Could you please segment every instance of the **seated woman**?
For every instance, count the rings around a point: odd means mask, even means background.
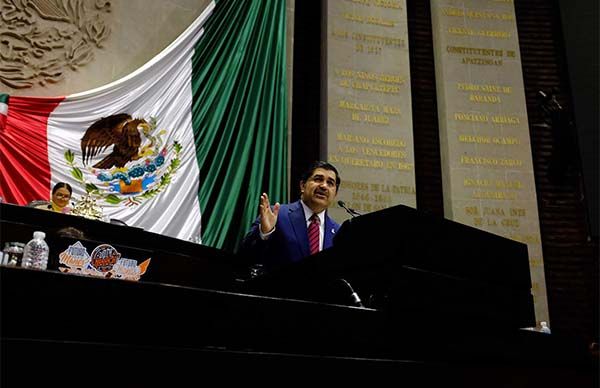
[[[71,186],[67,183],[63,182],[59,182],[52,188],[52,195],[51,202],[52,210],[56,212],[69,213],[71,212],[71,208],[68,206],[72,195],[72,190]]]
[[[52,196],[50,202],[44,201],[39,201],[39,200],[30,202],[27,206],[41,209],[50,210],[67,214],[71,212],[71,208],[68,206],[71,198],[72,192],[72,187],[67,183],[63,182],[59,182],[52,188]]]

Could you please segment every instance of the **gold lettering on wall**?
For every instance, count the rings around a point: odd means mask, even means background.
[[[386,8],[390,9],[401,10],[402,6],[400,2],[399,1],[389,0],[371,0],[371,4],[376,7]]]
[[[370,34],[359,32],[351,32],[351,39],[358,42],[378,44],[379,45],[396,48],[406,48],[406,43],[404,39],[388,36],[382,35]]]
[[[477,205],[473,204],[464,206],[463,210],[466,217],[471,219],[472,225],[480,227],[485,227],[489,229],[500,228],[507,230],[518,228],[521,226],[521,219],[527,218],[527,209],[520,207],[516,207],[508,205],[500,205],[488,206],[484,203],[479,202]],[[522,190],[522,184],[519,180],[507,181],[487,179],[465,178],[463,182],[464,186],[469,188],[475,187],[471,194],[473,199],[482,199],[505,200],[510,201],[518,198],[518,190]]]
[[[348,183],[344,183],[346,189],[351,190],[350,200],[348,202],[348,206],[358,211],[364,211],[364,212],[380,210],[392,206],[393,198],[393,194],[409,194],[413,195],[417,192],[414,186],[397,185],[393,185],[386,183],[372,183],[351,181]]]
[[[458,135],[458,141],[462,143],[483,144],[491,144],[491,137],[489,136],[484,136],[464,135]]]
[[[467,82],[456,82],[456,89],[460,91],[470,92],[467,94],[470,102],[485,104],[502,104],[502,99],[501,95],[507,95],[512,94],[512,86],[501,85],[479,84]]]
[[[489,30],[483,29],[477,30],[469,28],[463,27],[448,27],[447,32],[452,35],[471,36],[478,36],[494,38],[503,39],[508,39],[512,37],[512,35],[510,32],[501,30]]]
[[[412,171],[414,167],[413,163],[409,163],[405,161],[409,156],[406,147],[406,142],[400,138],[392,138],[377,136],[356,135],[346,132],[338,132],[335,137],[338,142],[337,153],[330,156],[330,161],[339,163],[343,165],[389,170]],[[393,193],[401,193],[403,192],[397,191]]]
[[[472,102],[479,103],[486,103],[497,104],[502,102],[501,98],[498,96],[492,95],[488,95],[470,94],[468,99]]]
[[[469,122],[480,123],[490,123],[500,125],[517,125],[521,124],[520,118],[516,116],[504,115],[489,115],[485,113],[458,112],[457,112],[454,112],[453,119],[457,121]]]
[[[460,155],[460,163],[464,165],[475,165],[495,167],[523,167],[523,161],[519,159],[505,158],[486,157],[480,156],[476,156]]]
[[[381,34],[361,31],[360,28],[364,25],[369,25],[383,28],[394,29],[397,27],[397,22],[388,17],[365,13],[369,9],[365,8],[352,8],[340,14],[340,18],[347,22],[355,25],[358,30],[350,31],[333,28],[332,35],[335,39],[345,40],[349,39],[355,42],[354,49],[354,54],[359,55],[363,54],[370,55],[382,55],[384,48],[399,49],[404,49],[407,47],[405,39],[399,38],[393,34]],[[402,9],[401,3],[397,1],[385,0],[372,0],[368,1],[352,1],[352,3],[370,7],[370,6],[383,8]]]
[[[400,10],[402,9],[402,3],[396,0],[345,0],[354,4],[366,6],[371,6],[376,7],[393,9]]]
[[[367,144],[371,143],[369,137],[362,135],[356,135],[348,133],[339,133],[339,131],[336,135],[338,141],[342,141],[356,143]]]
[[[445,7],[441,9],[442,11],[442,15],[447,16],[474,19],[483,19],[501,21],[514,21],[514,15],[508,13],[504,13],[485,11],[472,10],[452,7]]]
[[[412,171],[415,164],[404,161],[409,157],[406,147],[406,142],[400,138],[391,138],[376,136],[355,135],[347,132],[338,132],[335,137],[338,142],[337,153],[330,155],[330,162],[351,166],[387,170]],[[400,191],[393,191],[393,193],[405,193]]]
[[[345,88],[349,88],[362,91],[385,94],[400,94],[401,90],[400,86],[406,83],[407,77],[396,74],[391,74],[363,71],[346,68],[334,68],[334,74],[339,80],[338,85]]]
[[[337,29],[333,29],[332,34],[333,37],[336,38],[343,40],[348,38],[349,37],[349,33],[347,30]]]
[[[516,50],[505,50],[490,48],[459,46],[454,46],[448,45],[446,48],[447,53],[455,55],[468,55],[461,58],[461,63],[465,65],[487,65],[502,66],[504,63],[502,59],[503,57],[512,58],[516,57]],[[472,55],[480,56],[478,57],[473,57]]]
[[[353,121],[386,126],[390,125],[390,116],[401,116],[400,107],[383,104],[375,104],[344,100],[343,99],[338,101],[338,107],[339,109],[351,112],[350,119]]]
[[[470,135],[466,135],[462,134],[458,136],[458,141],[462,143],[479,144],[487,144],[503,146],[511,146],[520,145],[521,143],[520,139],[516,137],[504,137],[492,136]]]
[[[478,114],[463,112],[455,112],[454,115],[454,120],[460,121],[464,121],[481,123],[485,123],[489,122],[489,118],[487,114]]]
[[[503,57],[503,50],[486,48],[481,48],[458,46],[447,46],[446,51],[452,54],[459,54],[488,56]]]
[[[369,187],[368,183],[364,182],[348,181],[344,181],[344,188],[346,188],[350,190],[361,190],[365,191],[369,189]]]
[[[394,27],[395,23],[393,20],[377,17],[371,15],[365,16],[355,13],[346,12],[342,14],[343,19],[353,22],[363,24],[369,24],[381,26],[386,27]]]
[[[512,87],[507,85],[482,84],[471,83],[463,82],[457,82],[456,84],[457,90],[464,91],[468,91],[480,93],[510,94],[512,94]]]
[[[492,123],[496,124],[511,125],[518,125],[520,124],[520,120],[519,118],[515,116],[501,115],[492,115],[491,118]]]

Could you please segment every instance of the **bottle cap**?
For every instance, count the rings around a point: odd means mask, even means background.
[[[45,233],[41,231],[35,231],[33,235],[33,238],[36,239],[44,239],[45,237]]]

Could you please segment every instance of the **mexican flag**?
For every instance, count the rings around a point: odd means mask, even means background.
[[[251,114],[265,106],[273,106],[272,100],[285,101],[286,89],[280,89],[274,76],[272,89],[261,88],[252,95],[253,77],[265,69],[248,68],[247,57],[268,66],[273,57],[282,65],[281,54],[246,52],[254,43],[256,26],[271,25],[281,29],[281,2],[223,0],[211,3],[184,33],[158,55],[130,75],[97,89],[62,97],[43,98],[0,95],[0,134],[0,194],[5,202],[24,205],[34,200],[49,200],[53,186],[58,182],[68,182],[73,188],[73,205],[84,198],[93,198],[103,211],[105,219],[116,219],[145,230],[198,242],[201,238],[201,208],[223,203],[218,212],[232,221],[205,223],[211,231],[209,245],[222,247],[226,236],[242,234],[256,214],[256,206],[240,213],[240,207],[259,200],[264,173],[249,178],[247,171],[264,171],[265,158],[272,158],[273,145],[256,140],[264,136],[251,132],[261,127],[287,131],[286,118],[270,115],[265,120]],[[280,151],[285,148],[285,136],[277,136]],[[239,80],[247,80],[246,89],[242,87]],[[281,34],[268,38],[281,40]],[[214,181],[213,173],[220,177],[220,181]]]
[[[7,113],[8,111],[8,104],[7,106],[8,100],[8,95],[6,94],[0,94],[0,128],[2,128],[5,126]]]

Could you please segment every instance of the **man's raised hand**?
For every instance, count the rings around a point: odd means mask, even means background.
[[[263,193],[260,198],[259,215],[260,213],[260,228],[262,233],[265,234],[270,233],[275,227],[280,207],[280,205],[278,202],[271,208],[268,195],[265,193]]]

